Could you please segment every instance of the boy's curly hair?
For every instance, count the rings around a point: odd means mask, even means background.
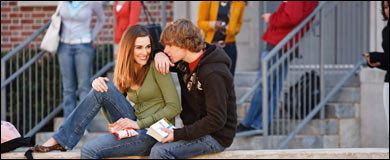
[[[185,19],[178,19],[170,24],[166,27],[161,35],[160,39],[160,43],[163,45],[171,45],[186,49],[192,52],[198,52],[205,48],[205,42],[204,37],[200,29],[196,26],[189,20]]]

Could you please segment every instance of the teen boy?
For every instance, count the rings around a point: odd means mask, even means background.
[[[184,124],[184,128],[164,130],[170,135],[160,143],[157,143],[152,149],[150,157],[154,159],[163,158],[167,159],[180,158],[186,158],[211,153],[221,152],[231,145],[235,136],[237,120],[236,107],[236,100],[232,74],[230,72],[231,61],[222,48],[211,45],[205,43],[201,30],[190,21],[185,19],[179,19],[170,24],[162,33],[160,42],[165,46],[164,53],[158,53],[155,57],[157,71],[158,70],[163,73],[167,72],[166,67],[175,63],[175,67],[170,70],[177,72],[181,88],[182,107],[183,109],[180,116]]]

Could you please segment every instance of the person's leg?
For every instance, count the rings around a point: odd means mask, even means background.
[[[288,70],[288,63],[286,60],[285,62],[280,64],[275,71],[273,76],[272,77],[272,87],[270,92],[268,96],[271,96],[272,93],[272,97],[269,97],[270,100],[268,102],[269,106],[268,119],[268,125],[270,125],[277,111],[277,110],[279,99],[282,93],[283,87],[283,83],[286,78],[287,78]],[[273,61],[276,62],[276,59]]]
[[[228,43],[230,44],[225,44],[227,45],[223,48],[224,50],[230,58],[232,62],[232,66],[231,66],[230,70],[234,78],[235,73],[237,58],[237,50],[236,43]]]
[[[84,99],[91,89],[91,80],[93,69],[93,63],[94,55],[95,51],[92,45],[92,43],[87,43],[83,44],[78,44],[74,45],[75,49],[75,65],[77,78],[78,86],[77,84],[79,101],[80,102]],[[86,129],[89,130],[89,124]]]
[[[98,92],[93,89],[91,91],[81,102],[71,114],[64,122],[57,132],[54,134],[53,138],[63,147],[68,150],[72,148],[77,145],[83,134],[87,126],[93,119],[97,114],[103,105],[104,105],[113,122],[114,122],[121,118],[128,118],[132,120],[136,120],[135,114],[133,109],[131,105],[127,100],[111,82],[108,82],[108,91],[103,93]]]
[[[94,49],[92,45],[92,43],[84,43],[86,44],[82,44],[74,45],[76,50],[75,55],[75,62],[77,77],[78,85],[79,97],[80,101],[88,94],[91,89],[91,82],[90,78],[92,77],[93,67]]]
[[[156,143],[153,147],[150,154],[150,159],[181,159],[188,158],[205,154],[221,152],[225,150],[225,148],[219,144],[216,140],[209,135],[208,135],[192,141],[179,141],[171,143],[161,144],[163,143]]]
[[[386,117],[387,127],[388,128],[387,131],[389,134],[389,83],[385,83],[384,90],[384,104]]]
[[[59,48],[58,53],[58,57],[61,74],[62,77],[63,89],[64,103],[63,101],[64,117],[65,119],[69,116],[74,109],[76,105],[76,80],[75,65],[74,54],[71,45],[66,44],[61,42]]]
[[[117,139],[115,135],[111,134],[107,134],[103,136],[93,140],[89,141],[82,147],[81,152],[81,159],[98,159],[114,157],[135,156],[144,156],[149,155],[150,151],[153,146],[157,141],[152,137],[146,134],[147,131],[145,130],[136,130],[140,135],[120,140]]]
[[[249,109],[242,123],[244,126],[258,129],[262,129],[263,125],[262,113],[263,107],[262,109],[263,103],[263,88],[261,83],[260,86],[257,88],[256,89],[251,101]],[[262,73],[261,68],[257,75],[257,80],[262,80]],[[266,51],[264,52],[263,52],[260,58],[260,60],[264,57],[270,52]],[[261,67],[261,66],[259,67],[260,69]]]
[[[263,91],[261,83],[260,86],[257,88],[256,89],[251,101],[249,109],[244,119],[244,120],[240,123],[246,127],[254,128],[257,129],[261,129],[263,125],[262,124],[262,109],[263,103],[262,105],[263,99]]]

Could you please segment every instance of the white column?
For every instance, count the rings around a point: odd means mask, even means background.
[[[370,2],[370,44],[370,48],[369,46],[370,51],[383,51],[381,44],[382,44],[382,31],[385,26],[386,25],[381,13],[381,1],[374,1]]]

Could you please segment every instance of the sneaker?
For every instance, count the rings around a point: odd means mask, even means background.
[[[244,125],[240,123],[237,127],[236,133],[244,132],[246,131],[257,130],[255,128],[244,126]]]

